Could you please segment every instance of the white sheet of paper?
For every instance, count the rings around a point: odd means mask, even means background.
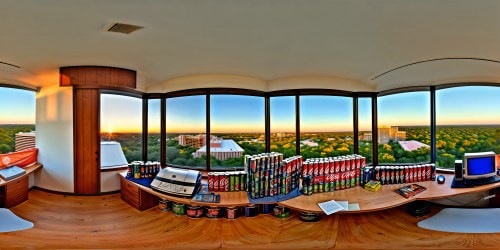
[[[360,210],[359,204],[357,203],[352,203],[354,204],[349,204],[348,206],[348,210]]]
[[[325,214],[329,215],[339,211],[343,210],[343,207],[333,200],[325,202],[319,203],[318,202],[318,206],[325,212]]]
[[[349,210],[349,202],[347,201],[336,201],[339,205],[343,207],[343,210],[347,210],[345,211]]]

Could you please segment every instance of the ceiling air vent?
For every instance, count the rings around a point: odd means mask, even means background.
[[[129,34],[135,31],[143,28],[144,27],[129,24],[119,23],[115,23],[111,25],[111,27],[106,31],[112,32],[116,32],[125,34]]]

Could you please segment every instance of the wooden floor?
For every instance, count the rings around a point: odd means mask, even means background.
[[[459,234],[438,232],[417,228],[416,223],[423,218],[415,218],[405,213],[404,206],[383,211],[360,214],[346,214],[324,217],[320,222],[312,223],[302,222],[295,213],[288,219],[279,219],[269,215],[262,215],[252,218],[240,218],[236,220],[199,218],[191,219],[185,216],[178,217],[170,213],[161,212],[156,207],[140,213],[119,199],[119,194],[99,196],[65,196],[52,194],[37,190],[31,190],[29,201],[11,209],[15,214],[34,223],[35,227],[28,230],[9,233],[0,233],[0,249],[12,248],[131,248],[219,249],[308,249],[317,248],[352,249],[499,249],[500,241],[500,234]],[[436,213],[441,208],[433,207],[432,213]]]

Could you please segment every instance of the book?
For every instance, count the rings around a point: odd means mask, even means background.
[[[395,190],[395,192],[401,195],[406,198],[412,197],[413,196],[426,190],[427,188],[424,187],[417,184],[411,184]]]
[[[372,180],[367,183],[366,183],[364,187],[365,189],[370,191],[374,191],[374,192],[379,190],[381,186],[381,185],[379,181],[377,181]]]
[[[1,177],[6,180],[10,180],[23,175],[27,172],[25,170],[16,166],[11,166],[13,167],[10,167],[0,170],[0,177]]]
[[[220,196],[219,194],[211,193],[209,194],[197,194],[193,196],[192,201],[202,202],[213,203],[219,203],[220,201]]]
[[[344,207],[338,203],[334,200],[330,200],[330,201],[319,203],[318,202],[318,206],[322,209],[325,214],[330,215],[336,212],[344,210]]]

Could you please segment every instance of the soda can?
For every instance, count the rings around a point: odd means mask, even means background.
[[[398,183],[405,183],[405,168],[404,166],[400,166],[399,168],[400,182]]]
[[[427,181],[431,180],[431,164],[426,164],[425,175],[425,181]]]
[[[355,168],[355,184],[356,186],[360,186],[361,179],[360,181],[361,173],[361,168],[357,168],[356,170]]]
[[[246,176],[245,172],[244,171],[240,171],[240,191],[245,191],[247,189]]]
[[[339,163],[340,165],[340,169],[339,171],[341,172],[345,172],[346,168],[346,163],[345,159],[340,159]]]
[[[219,174],[220,173],[214,173],[213,176],[213,189],[215,192],[219,192],[220,188],[219,183],[220,185]]]
[[[325,174],[328,174],[333,173],[334,168],[334,164],[332,160],[330,159],[324,164],[326,164],[325,167]]]
[[[318,175],[319,175],[321,176],[325,174],[325,168],[324,163],[325,162],[321,161],[318,163],[319,167],[319,171]]]
[[[308,173],[307,174],[308,169],[307,171],[308,167],[308,162],[306,162],[302,165],[302,169],[301,173],[302,171],[302,176],[306,176]]]
[[[385,177],[385,167],[383,166],[376,166],[380,168],[379,169],[380,181],[381,185],[385,185],[386,184]],[[372,170],[374,174],[376,175],[376,171],[376,170],[372,168],[374,170]],[[376,177],[375,175],[375,179],[376,179]],[[366,180],[366,175],[365,178]],[[367,169],[366,167],[365,169]],[[367,183],[366,181],[365,183]]]
[[[329,192],[330,190],[329,185],[330,187],[330,175],[325,175],[324,190],[324,192]]]
[[[240,176],[239,172],[233,172],[234,180],[234,191],[240,191]]]
[[[378,166],[376,167],[375,168],[375,180],[377,181],[381,181],[381,176],[380,167]]]
[[[346,171],[350,171],[352,167],[352,159],[350,157],[346,157],[345,159],[346,165]]]
[[[416,180],[414,181],[419,182],[421,181],[422,174],[421,171],[421,166],[419,165],[417,165],[415,169],[416,171]]]
[[[341,172],[340,174],[339,172],[339,176],[340,190],[341,190],[345,189],[345,172]]]
[[[350,178],[351,184],[350,182],[350,187],[355,187],[356,185],[356,169],[351,169],[350,177],[352,178]]]
[[[308,166],[307,175],[308,175],[312,177],[314,173],[314,164],[311,162],[309,162]]]
[[[395,166],[394,168],[395,176],[394,180],[394,184],[399,184],[400,182],[400,168],[399,166]]]
[[[228,173],[226,173],[222,176],[224,176],[224,183],[223,181],[224,186],[222,187],[224,187],[224,191],[227,192],[231,191],[230,190],[230,179],[229,181],[230,177],[229,179],[230,174]]]
[[[287,164],[286,171],[287,175],[291,175],[292,171],[292,164],[293,166],[292,162],[288,162],[287,160]]]
[[[436,178],[436,167],[434,163],[430,164],[431,166],[431,179],[433,182]]]
[[[408,183],[410,182],[409,179],[409,166],[405,166],[404,169],[404,174],[405,178],[404,179],[404,183]]]
[[[227,173],[229,176],[229,191],[234,192],[235,190],[235,176],[233,172],[229,173]]]
[[[356,163],[356,167],[357,169],[361,168],[361,156],[356,156],[355,159]]]
[[[214,178],[214,174],[213,172],[209,172],[208,175],[208,190],[210,191],[214,191],[214,184],[213,182]]]
[[[319,162],[315,161],[313,164],[313,176],[315,177],[319,175]]]

